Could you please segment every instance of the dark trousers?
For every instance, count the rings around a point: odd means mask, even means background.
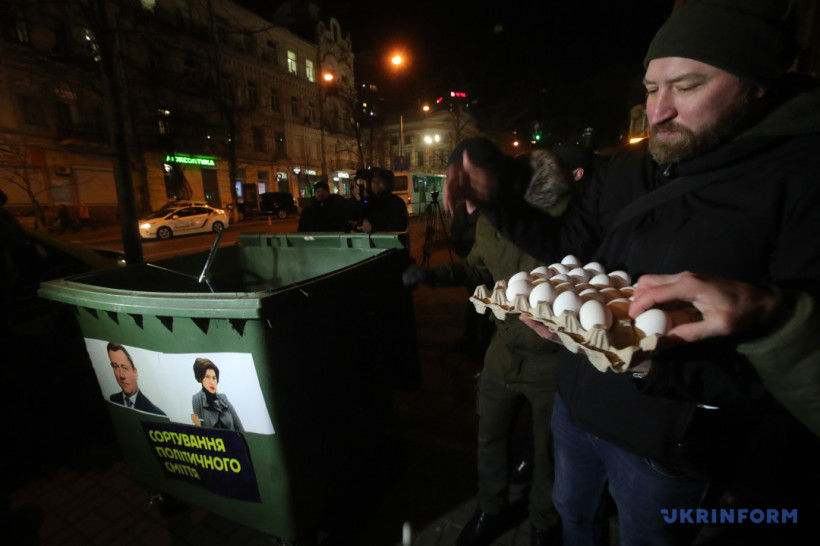
[[[604,546],[596,529],[599,518],[599,508],[606,488],[617,505],[620,542],[623,546],[666,546],[690,544],[698,530],[697,525],[665,523],[661,509],[697,509],[706,494],[707,483],[703,480],[677,475],[645,458],[624,450],[573,425],[570,421],[566,407],[559,395],[556,399],[552,417],[552,427],[555,444],[555,476],[554,501],[562,519],[564,544],[576,546]]]
[[[479,417],[478,448],[479,504],[483,512],[494,515],[501,512],[508,500],[509,472],[509,440],[522,403],[528,400],[532,409],[532,432],[534,449],[533,476],[529,497],[530,520],[535,527],[545,530],[558,523],[558,516],[552,501],[553,468],[552,439],[550,428],[551,411],[556,391],[554,372],[556,354],[525,356],[512,353],[496,334],[487,351],[484,371],[479,378],[478,391],[478,411]],[[517,373],[509,373],[517,367]],[[499,370],[509,370],[505,374]]]

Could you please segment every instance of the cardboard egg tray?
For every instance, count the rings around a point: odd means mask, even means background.
[[[491,292],[483,285],[477,286],[470,300],[478,313],[483,314],[489,308],[498,319],[503,320],[510,315],[524,315],[545,325],[560,338],[561,343],[573,353],[584,352],[591,363],[601,371],[625,372],[632,366],[650,358],[656,353],[678,342],[675,338],[659,335],[644,336],[641,332],[635,329],[631,319],[615,319],[612,327],[608,330],[598,325],[587,331],[581,327],[577,313],[568,310],[556,318],[549,303],[541,302],[535,308],[531,308],[527,297],[519,294],[512,303],[505,297],[506,281],[498,281]]]

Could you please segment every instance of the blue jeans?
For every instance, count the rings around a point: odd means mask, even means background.
[[[697,508],[705,495],[708,484],[704,481],[671,473],[646,458],[621,449],[610,443],[578,428],[570,422],[567,409],[560,396],[556,396],[552,417],[555,458],[555,480],[553,492],[553,501],[562,519],[564,546],[598,546],[602,544],[600,534],[596,529],[596,517],[607,487],[618,508],[618,523],[621,546],[656,546],[690,544],[699,528],[692,524],[665,524],[661,508]]]

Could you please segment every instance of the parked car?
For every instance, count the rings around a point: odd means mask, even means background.
[[[186,206],[174,208],[164,208],[153,213],[139,221],[139,231],[142,238],[168,239],[174,236],[198,233],[218,232],[226,228],[229,222],[229,216],[225,210],[202,204]]]
[[[291,214],[295,214],[299,211],[292,193],[284,192],[269,192],[260,194],[259,198],[260,214],[267,215],[274,215],[281,219],[287,218]]]

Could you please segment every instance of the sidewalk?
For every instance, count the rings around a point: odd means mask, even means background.
[[[132,480],[124,463],[92,370],[61,360],[62,340],[55,339],[41,350],[48,351],[47,362],[18,363],[7,380],[7,386],[24,391],[15,393],[15,414],[30,416],[25,423],[16,422],[8,438],[14,446],[3,455],[4,484],[4,511],[1,522],[7,544],[52,546],[63,545],[275,545],[273,538],[196,507],[185,505],[173,516],[164,516],[149,502],[150,492]],[[413,546],[451,546],[475,508],[475,442],[476,428],[474,375],[481,369],[481,356],[457,351],[455,342],[460,337],[466,294],[465,288],[420,288],[414,294],[423,382],[418,390],[394,394],[395,409],[388,438],[371,475],[361,477],[361,492],[350,492],[355,521],[345,521],[352,531],[344,535],[321,535],[321,546],[348,544],[373,546],[401,544],[403,525],[410,524]],[[494,542],[494,546],[529,545],[529,522],[523,512],[508,532]],[[80,237],[90,242],[118,236],[118,226],[101,226],[96,230],[62,235],[73,240]],[[413,222],[413,255],[417,257],[424,237],[415,233],[424,225]],[[449,259],[444,247],[439,246],[433,254],[431,266]],[[57,404],[46,403],[57,395]]]

